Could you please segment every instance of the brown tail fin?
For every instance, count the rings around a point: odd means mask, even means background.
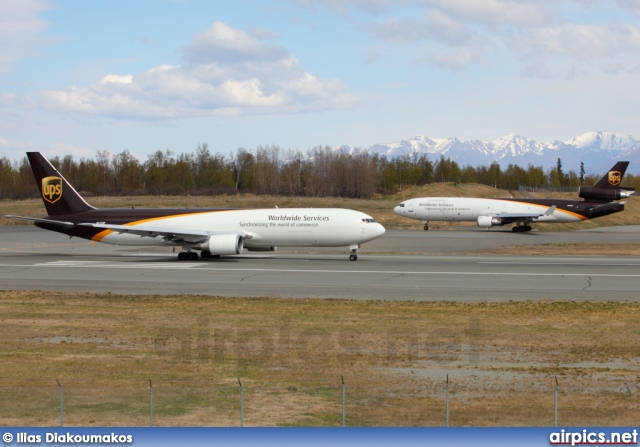
[[[94,209],[91,205],[89,205],[41,153],[37,152],[28,152],[27,155],[39,189],[47,211],[49,216],[54,216]]]

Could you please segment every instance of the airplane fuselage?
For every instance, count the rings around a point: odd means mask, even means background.
[[[219,233],[230,232],[241,232],[246,234],[244,246],[248,248],[323,246],[330,247],[348,246],[370,241],[384,234],[384,228],[367,214],[354,210],[334,208],[271,208],[267,209],[96,209],[64,215],[55,215],[55,220],[81,224],[88,223],[122,225],[138,228],[151,226],[155,229],[174,229],[208,231]],[[65,228],[40,221],[35,224],[42,228],[74,236],[110,244],[141,246],[168,245],[180,245],[180,243],[171,242],[160,236],[149,237],[81,225]]]
[[[531,218],[531,222],[560,222],[564,223],[581,221],[621,211],[624,209],[624,202],[616,203],[607,209],[594,210],[603,203],[576,200],[507,198],[501,199],[437,197],[423,197],[404,201],[393,210],[398,214],[410,218],[426,221],[477,221],[480,216],[499,216],[503,214],[538,214],[539,216]],[[553,206],[557,207],[550,214],[544,214]]]

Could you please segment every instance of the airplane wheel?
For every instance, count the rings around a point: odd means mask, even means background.
[[[178,255],[178,260],[182,261],[187,259],[188,255],[186,252],[180,252]]]
[[[189,252],[188,255],[188,259],[193,261],[198,259],[198,254],[195,252]]]
[[[515,232],[519,232],[520,230],[520,228],[516,226],[512,228],[512,231]]]
[[[206,250],[203,250],[200,255],[203,259],[210,258],[211,256],[211,252]]]
[[[423,228],[424,231],[428,231],[429,228],[428,225],[425,225]]]
[[[358,259],[357,255],[353,254],[352,253],[349,257],[349,260],[352,261],[356,261]]]
[[[532,229],[532,227],[530,226],[525,226],[525,231],[531,231]]]

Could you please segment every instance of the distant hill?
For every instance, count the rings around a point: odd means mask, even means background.
[[[543,143],[515,134],[509,134],[501,138],[489,141],[474,140],[462,141],[456,138],[438,139],[420,136],[397,142],[384,144],[376,144],[368,148],[357,148],[350,146],[342,146],[334,148],[352,154],[364,151],[389,158],[427,154],[433,160],[439,159],[441,155],[456,161],[461,166],[487,166],[494,162],[498,162],[502,168],[506,168],[510,163],[525,167],[529,164],[549,169],[555,166],[559,157],[565,172],[572,170],[579,174],[580,162],[584,162],[586,174],[600,174],[608,169],[615,162],[621,160],[630,161],[629,173],[640,174],[640,138],[630,135],[626,135],[609,132],[594,131],[583,134],[564,142],[556,141]]]

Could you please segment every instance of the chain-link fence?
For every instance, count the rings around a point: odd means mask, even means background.
[[[178,388],[164,387],[149,383],[147,387],[134,388],[82,388],[58,386],[47,388],[0,388],[0,423],[9,426],[332,426],[610,426],[628,426],[636,424],[640,416],[639,389],[626,384],[596,391],[581,387],[531,380],[527,389],[512,389],[512,384],[505,382],[500,390],[494,385],[483,387],[481,378],[477,377],[463,382],[444,380],[440,383],[422,383],[417,379],[412,388],[387,384],[383,387],[361,383],[349,384],[298,386],[277,386],[247,385],[236,379],[224,385],[198,388]]]

